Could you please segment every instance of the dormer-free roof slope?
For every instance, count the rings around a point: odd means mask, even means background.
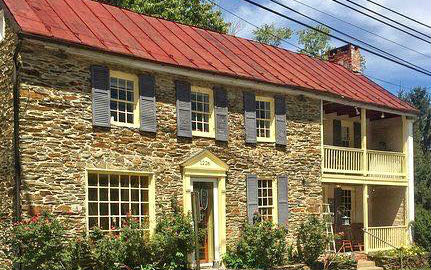
[[[88,0],[1,0],[11,14],[23,34],[41,37],[108,52],[130,56],[150,61],[197,70],[284,86],[305,89],[321,94],[335,96],[348,100],[371,104],[404,112],[415,112],[414,108],[407,103],[400,100],[395,96],[363,75],[354,73],[339,65],[329,62],[316,59],[280,48],[263,44],[253,41],[136,13],[127,10]]]

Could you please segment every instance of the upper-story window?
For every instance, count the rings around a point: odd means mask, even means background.
[[[139,125],[138,94],[138,79],[136,75],[134,75],[116,71],[110,71],[110,85],[111,99],[110,103],[111,121],[112,124],[135,127]]]
[[[128,217],[136,219],[144,230],[149,230],[153,216],[154,202],[152,178],[148,175],[131,173],[99,172],[90,172],[88,175],[87,191],[88,211],[88,229],[98,227],[105,231],[115,231],[120,229]]]
[[[214,137],[214,133],[213,100],[213,93],[211,89],[202,87],[192,86],[191,96],[192,118],[192,135],[195,136]]]
[[[260,141],[272,142],[275,141],[275,137],[274,114],[274,99],[267,97],[262,97],[256,96],[256,126],[257,140]]]

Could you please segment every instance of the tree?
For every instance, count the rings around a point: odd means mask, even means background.
[[[330,37],[328,34],[330,33],[330,29],[322,25],[319,25],[315,27],[324,33],[322,33],[313,29],[306,29],[300,30],[296,32],[298,36],[298,43],[305,48],[299,50],[299,52],[309,55],[313,57],[320,58],[325,60],[329,59],[328,58],[327,52],[334,48],[330,44]]]
[[[276,27],[275,24],[267,25],[269,24],[264,24],[263,26],[253,31],[254,39],[260,42],[275,46],[279,46],[282,40],[290,38],[292,34],[292,30],[290,28],[286,27]]]
[[[97,1],[131,10],[140,13],[161,17],[170,20],[200,27],[224,33],[228,32],[229,24],[223,20],[220,10],[214,10],[214,5],[205,1],[197,0],[97,0]]]

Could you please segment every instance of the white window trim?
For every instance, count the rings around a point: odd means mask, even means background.
[[[85,170],[85,206],[84,204],[85,210],[85,222],[87,235],[90,231],[89,224],[89,198],[88,187],[89,189],[88,180],[88,175],[93,173],[94,174],[122,174],[142,176],[147,176],[149,181],[148,185],[149,193],[149,229],[150,235],[154,233],[154,231],[156,224],[155,201],[155,176],[153,172],[142,171],[120,170],[114,170],[94,168],[90,168]]]
[[[193,85],[192,84],[191,91],[192,92],[196,92],[206,94],[210,95],[209,96],[209,130],[208,132],[198,131],[193,131],[192,129],[192,136],[198,137],[215,138],[215,126],[214,105],[214,101],[213,90],[210,88]]]
[[[271,143],[275,142],[275,109],[274,98],[270,97],[262,96],[256,96],[256,101],[260,101],[269,102],[270,104],[270,118],[271,116],[270,123],[270,136],[269,138],[261,137],[257,136],[257,142],[271,142]]]
[[[110,79],[112,77],[133,81],[134,87],[133,115],[134,119],[133,120],[133,124],[129,123],[124,123],[116,121],[114,121],[112,117],[110,121],[113,126],[127,127],[138,128],[140,127],[140,120],[139,99],[139,83],[138,76],[134,74],[128,73],[123,72],[114,70],[110,70]],[[109,96],[111,102],[111,95],[110,97]]]

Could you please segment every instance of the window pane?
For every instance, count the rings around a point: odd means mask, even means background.
[[[121,201],[129,201],[129,190],[127,189],[122,189],[121,192]]]
[[[141,188],[148,188],[148,177],[145,177],[141,176],[140,179]]]
[[[88,185],[91,186],[97,186],[97,174],[89,174],[88,177]]]
[[[89,203],[89,215],[98,215],[98,204],[96,203]]]
[[[144,215],[149,215],[149,204],[147,203],[142,203],[141,206],[141,214]]]
[[[128,215],[129,211],[129,204],[127,203],[122,203],[121,206],[121,215],[124,215],[122,216]]]
[[[117,203],[113,203],[111,204],[110,205],[111,211],[111,215],[119,215],[119,204]]]
[[[139,215],[139,203],[132,203],[131,207],[132,205],[131,211],[132,215]]]
[[[97,188],[89,188],[88,191],[88,200],[91,201],[97,201],[98,199],[97,192]]]
[[[139,177],[135,175],[130,177],[131,186],[135,188],[138,188],[139,186]]]
[[[110,175],[110,186],[113,187],[118,187],[119,185],[119,176],[117,175]]]
[[[129,176],[127,175],[122,175],[121,178],[121,187],[129,187]]]
[[[107,217],[104,217],[100,218],[100,228],[103,230],[108,230],[109,228],[109,218]]]
[[[131,201],[139,201],[139,190],[135,189],[137,190],[131,190]]]
[[[141,193],[141,201],[149,202],[147,201],[149,201],[148,190],[142,190]]]
[[[99,186],[108,186],[108,175],[104,174],[100,174],[99,177]]]
[[[100,215],[108,215],[109,213],[108,207],[108,203],[100,203]]]
[[[99,191],[99,201],[108,201],[108,189],[106,188],[100,188]]]
[[[115,189],[111,188],[110,191],[110,201],[119,201],[119,189],[113,188]]]
[[[89,220],[89,228],[91,229],[95,227],[98,227],[98,218],[96,217],[90,217]]]

